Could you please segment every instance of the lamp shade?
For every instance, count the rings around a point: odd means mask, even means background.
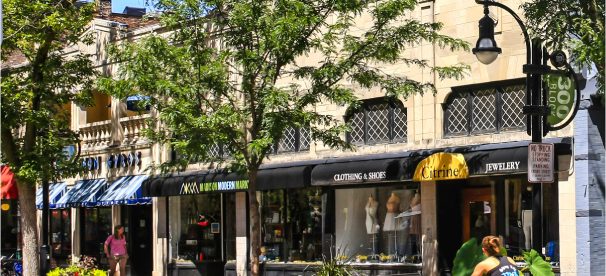
[[[489,64],[493,62],[502,51],[498,46],[494,38],[494,32],[495,22],[488,14],[488,10],[489,9],[485,8],[485,14],[483,18],[479,22],[479,37],[475,48],[472,49],[472,53],[476,55],[477,59],[484,64]]]

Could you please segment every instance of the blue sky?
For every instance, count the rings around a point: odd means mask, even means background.
[[[124,9],[125,6],[136,7],[145,7],[146,3],[150,1],[146,0],[112,0],[112,12],[117,13],[122,13]],[[147,11],[149,11],[153,9],[153,7],[147,7]]]

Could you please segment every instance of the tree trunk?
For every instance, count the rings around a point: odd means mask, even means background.
[[[260,275],[259,266],[260,243],[261,243],[260,236],[261,238],[260,227],[260,220],[259,205],[256,194],[256,188],[257,170],[249,170],[249,187],[248,192],[249,198],[249,206],[251,229],[251,240],[250,244],[251,250],[251,274],[254,276]]]
[[[35,200],[35,185],[17,179],[17,184],[19,191],[19,205],[21,216],[20,220],[21,226],[23,261],[23,276],[35,276],[39,274],[39,256],[38,235]]]

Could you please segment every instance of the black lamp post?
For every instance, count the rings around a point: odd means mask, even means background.
[[[520,27],[523,33],[527,52],[526,55],[526,63],[523,67],[523,71],[526,75],[526,104],[523,108],[523,112],[527,117],[527,133],[532,136],[532,142],[538,143],[542,142],[542,137],[546,134],[545,130],[549,129],[546,123],[549,110],[546,104],[546,98],[543,94],[542,85],[542,75],[550,72],[550,68],[546,63],[549,57],[540,40],[536,39],[531,40],[528,34],[527,29],[518,15],[508,7],[500,3],[487,0],[475,0],[476,3],[484,5],[484,16],[479,22],[479,37],[475,48],[471,51],[475,54],[479,61],[485,64],[489,64],[494,61],[501,52],[494,39],[494,29],[496,22],[489,15],[488,6],[495,6],[503,9],[509,13],[513,17]],[[541,253],[543,231],[541,210],[542,212],[542,187],[541,183],[534,183],[532,195],[533,196],[532,205],[533,214],[532,225],[532,248]]]

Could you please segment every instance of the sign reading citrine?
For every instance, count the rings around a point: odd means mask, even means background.
[[[445,180],[464,179],[468,178],[469,172],[463,155],[459,153],[435,153],[421,161],[417,166],[413,177],[413,181],[428,181]]]

